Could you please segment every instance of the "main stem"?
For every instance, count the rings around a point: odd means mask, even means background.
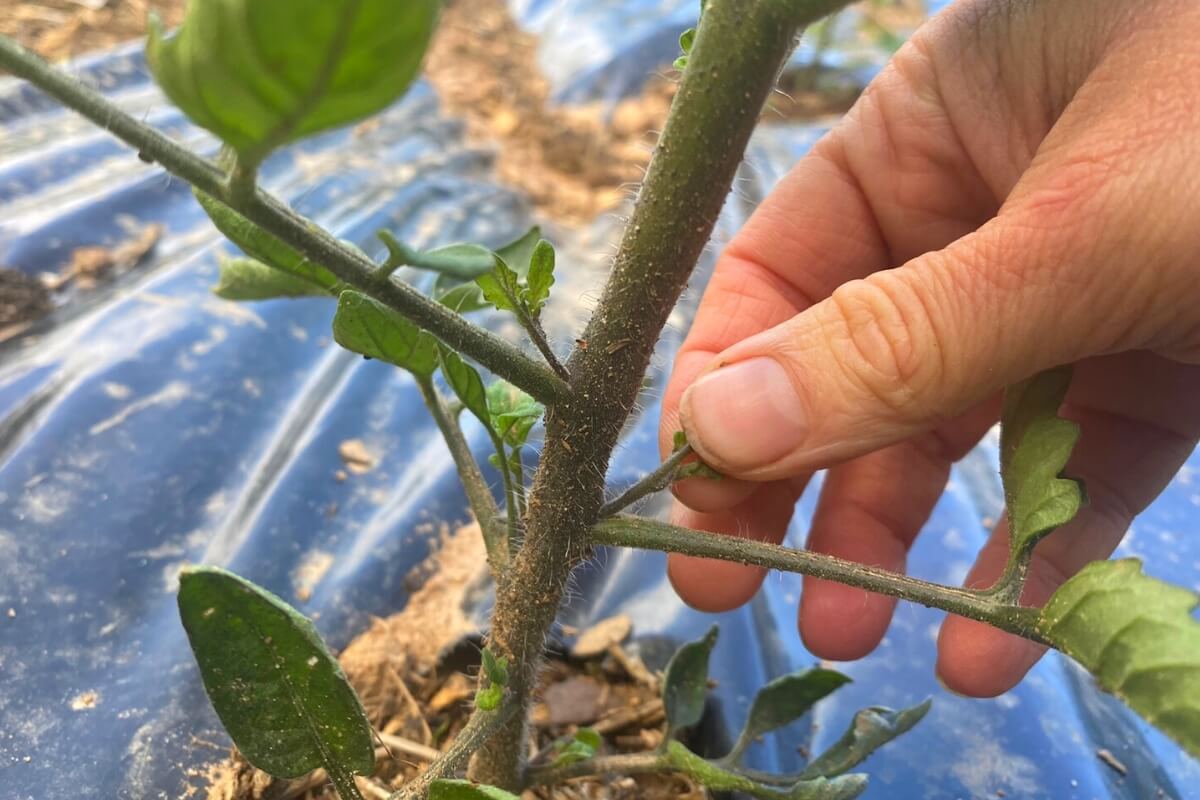
[[[608,461],[624,423],[632,409],[658,337],[712,231],[762,107],[803,19],[794,0],[710,0],[685,72],[599,304],[582,337],[589,345],[576,350],[567,365],[571,378],[568,400],[547,410],[545,447],[528,502],[524,544],[507,575],[500,578],[488,646],[515,666],[509,685],[521,709],[501,733],[488,741],[473,763],[471,778],[513,790],[521,788],[526,737],[525,720],[548,631],[556,615],[570,570],[586,556],[589,530],[601,510]]]
[[[408,285],[377,274],[374,263],[274,197],[253,187],[253,174],[235,170],[232,176],[125,112],[71,76],[56,69],[9,38],[0,35],[0,66],[29,82],[138,150],[140,156],[160,163],[170,173],[223,202],[317,264],[325,266],[340,279],[394,309],[454,349],[464,353],[546,403],[558,401],[566,391],[566,383],[549,369],[533,360],[510,343],[469,322],[446,307],[420,294]]]

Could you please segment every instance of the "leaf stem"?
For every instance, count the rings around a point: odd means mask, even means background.
[[[452,456],[471,509],[480,525],[486,548],[488,560],[494,575],[498,578],[507,567],[509,558],[508,544],[503,529],[499,527],[500,512],[457,421],[449,412],[431,377],[416,376],[416,380],[426,405],[438,426]]]
[[[138,150],[140,156],[158,162],[170,173],[223,202],[312,261],[328,268],[340,279],[400,313],[453,348],[468,355],[546,404],[561,402],[570,392],[564,380],[505,340],[469,322],[441,304],[427,298],[408,285],[376,274],[377,266],[309,220],[294,212],[279,200],[244,183],[246,177],[228,176],[210,161],[191,152],[148,125],[131,116],[78,80],[55,68],[8,37],[0,36],[0,66],[29,82]]]
[[[592,529],[592,541],[597,544],[631,547],[730,561],[811,576],[922,604],[981,622],[1041,644],[1049,644],[1036,629],[1037,610],[999,602],[986,592],[942,585],[827,555],[758,541],[688,529],[648,519],[622,515],[601,522]]]
[[[666,489],[673,483],[684,459],[694,452],[690,445],[685,444],[653,471],[631,486],[615,498],[601,506],[599,513],[600,518],[610,517],[647,496]]]

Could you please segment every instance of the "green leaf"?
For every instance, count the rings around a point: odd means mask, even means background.
[[[236,258],[220,258],[218,283],[211,289],[215,295],[224,299],[238,301],[251,301],[285,297],[320,296],[330,296],[330,291],[322,286],[286,272],[268,266],[254,259],[238,257]]]
[[[1043,373],[1009,388],[1005,393],[1001,433],[1001,471],[1010,526],[1011,549],[1010,564],[1026,559],[1037,541],[1074,517],[1084,502],[1080,483],[1060,477],[1080,433],[1077,425],[1056,415],[1066,395],[1071,375],[1070,368],[1060,368]]]
[[[489,681],[500,686],[507,685],[509,677],[507,657],[496,658],[487,647],[482,650],[482,667]]]
[[[381,230],[377,234],[389,251],[389,257],[386,263],[392,267],[409,266],[438,272],[457,280],[471,280],[492,270],[494,265],[494,259],[491,251],[477,244],[457,243],[426,251],[417,251],[400,241],[387,230]]]
[[[482,689],[477,690],[475,700],[476,707],[484,711],[493,711],[499,707],[503,694],[503,687],[498,684],[492,684]]]
[[[498,310],[517,312],[521,289],[519,275],[497,254],[494,258],[494,267],[491,272],[477,277],[475,281],[482,293],[485,300]]]
[[[527,276],[526,285],[522,298],[527,305],[532,316],[537,318],[549,297],[551,288],[554,284],[555,252],[551,244],[544,240],[540,240],[532,253],[529,272]]]
[[[438,365],[437,341],[429,334],[423,331],[396,312],[373,299],[355,290],[344,290],[339,297],[337,310],[333,322],[334,340],[343,347],[354,352],[398,366],[422,377],[431,376]]]
[[[884,707],[871,707],[858,711],[846,733],[825,752],[808,765],[800,776],[805,779],[820,777],[832,777],[841,775],[863,761],[877,749],[914,727],[930,710],[933,701],[928,699],[916,706],[897,711]]]
[[[1123,700],[1139,714],[1173,738],[1191,754],[1200,758],[1200,623],[1191,614],[1200,601],[1196,593],[1143,575],[1138,559],[1092,562],[1059,588],[1041,611],[1037,629],[1053,646],[1071,656],[1095,676],[1100,686]]]
[[[168,97],[199,125],[209,130],[237,151],[244,164],[255,165],[276,147],[317,132],[339,127],[378,112],[402,96],[417,73],[437,18],[438,0],[284,0],[193,0],[178,35],[164,41],[160,25],[152,25],[146,55],[155,78]]]
[[[533,426],[542,415],[545,408],[531,396],[506,381],[498,380],[487,388],[487,401],[492,427],[504,442],[514,447],[522,446],[526,441]]]
[[[676,473],[675,480],[682,480],[690,478],[700,478],[708,480],[721,480],[724,476],[707,464],[698,459],[681,465]]]
[[[688,28],[679,36],[679,45],[683,54],[690,54],[696,35],[696,28]]]
[[[555,766],[562,766],[593,758],[602,745],[601,735],[591,728],[581,728],[575,732],[573,736],[555,742],[556,757],[553,762]]]
[[[696,724],[702,717],[708,693],[708,664],[710,655],[718,637],[718,628],[714,625],[702,639],[681,646],[672,657],[667,666],[663,679],[662,694],[669,733]]]
[[[181,572],[178,599],[180,615],[207,691],[218,716],[240,751],[255,766],[279,778],[295,778],[323,766],[335,780],[354,774],[370,774],[374,766],[374,746],[370,726],[362,706],[334,657],[329,653],[312,623],[274,595],[233,574],[214,567],[188,567]]]
[[[442,371],[450,387],[466,409],[476,416],[485,427],[491,430],[492,422],[488,406],[487,393],[480,375],[471,365],[467,363],[456,353],[443,345],[439,344],[438,349]]]
[[[329,293],[335,294],[343,283],[327,269],[311,262],[299,253],[232,209],[210,196],[195,190],[194,195],[217,229],[251,258],[323,288]]]
[[[850,681],[849,677],[836,671],[819,668],[812,668],[780,677],[770,682],[759,691],[754,700],[744,727],[735,745],[725,760],[736,762],[756,738],[790,723],[807,713],[814,704]]]
[[[483,295],[481,288],[474,282],[459,284],[443,273],[434,284],[433,295],[438,301],[458,313],[463,314],[491,307]]]
[[[502,259],[509,268],[516,272],[519,277],[524,277],[528,275],[531,265],[533,254],[538,244],[542,239],[540,226],[533,226],[520,237],[496,249],[495,253]]]
[[[438,779],[431,784],[428,796],[429,800],[520,800],[517,796],[496,787],[484,784],[475,783],[467,780],[449,779]]]

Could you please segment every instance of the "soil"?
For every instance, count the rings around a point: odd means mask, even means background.
[[[486,588],[487,575],[483,543],[477,525],[442,534],[438,551],[409,579],[420,584],[401,613],[376,621],[344,650],[339,658],[380,738],[376,774],[360,782],[365,797],[386,797],[389,791],[416,775],[426,762],[448,746],[470,715],[479,663],[479,643],[475,636],[476,627],[463,609]],[[546,666],[531,719],[530,747],[536,762],[553,758],[554,744],[584,725],[603,735],[605,752],[637,752],[660,744],[665,729],[658,676],[620,644],[630,633],[629,619],[620,616],[585,631],[563,630],[581,646],[551,656]],[[277,781],[254,769],[234,751],[228,758],[208,768],[195,794],[208,800],[313,800],[335,796],[320,773],[298,781]],[[556,787],[525,792],[525,800],[617,800],[706,797],[704,790],[681,776],[663,775],[616,778],[581,778]]]
[[[0,33],[14,38],[50,61],[64,61],[92,51],[106,48],[144,35],[149,14],[153,11],[158,14],[167,27],[177,25],[183,18],[187,0],[14,0],[6,0],[4,13],[0,15]]]

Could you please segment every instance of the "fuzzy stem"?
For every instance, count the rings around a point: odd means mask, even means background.
[[[693,753],[678,741],[671,741],[660,751],[602,756],[560,766],[551,765],[530,770],[526,778],[527,786],[554,785],[573,778],[611,774],[631,775],[638,774],[650,774],[674,771],[687,775],[711,791],[744,793],[761,800],[786,800],[793,794],[785,789],[771,788],[748,776],[732,772]],[[847,776],[837,780],[845,783],[866,784],[862,776]]]
[[[600,518],[610,517],[647,496],[666,489],[673,483],[683,460],[694,452],[690,445],[685,445],[675,452],[656,469],[631,486],[617,497],[602,506],[599,513]]]
[[[505,499],[506,536],[509,555],[515,553],[518,543],[518,531],[519,511],[516,499],[516,491],[513,477],[502,438],[492,432],[491,437],[497,456],[497,466],[501,474],[504,487]]]
[[[471,509],[479,523],[485,544],[488,560],[494,575],[499,576],[508,565],[508,546],[503,529],[499,527],[500,512],[458,423],[449,412],[431,377],[416,376],[416,380],[426,405],[442,434],[453,459]]]
[[[423,296],[412,287],[377,275],[375,264],[275,198],[245,183],[235,170],[232,181],[212,163],[186,149],[148,125],[132,117],[87,86],[50,65],[9,38],[0,35],[0,66],[34,85],[138,150],[139,156],[158,162],[170,173],[223,202],[312,261],[326,267],[340,279],[398,312],[454,349],[463,352],[548,405],[561,400],[566,393],[566,383],[546,367],[528,357],[512,344],[469,322],[441,304]]]
[[[427,795],[431,784],[437,780],[456,776],[466,768],[471,756],[503,727],[519,708],[509,697],[494,711],[476,710],[448,748],[423,772],[391,795],[389,800],[423,800]]]
[[[1041,644],[1048,644],[1036,630],[1037,610],[999,602],[986,592],[942,585],[827,555],[736,537],[703,532],[638,517],[619,516],[599,523],[592,531],[592,541],[597,544],[647,549],[729,561],[811,576],[922,604],[981,622]]]
[[[613,448],[635,403],[659,335],[710,236],[771,87],[794,42],[797,26],[826,12],[836,0],[821,0],[808,20],[795,0],[709,0],[683,77],[599,303],[582,336],[589,346],[576,349],[566,367],[571,376],[571,398],[547,410],[545,446],[529,498],[523,545],[506,580],[498,586],[488,646],[514,666],[510,687],[523,711],[476,756],[470,778],[512,790],[520,787],[525,749],[524,719],[540,666],[546,634],[555,617],[571,570],[586,557],[590,531],[603,504],[604,478]]]

